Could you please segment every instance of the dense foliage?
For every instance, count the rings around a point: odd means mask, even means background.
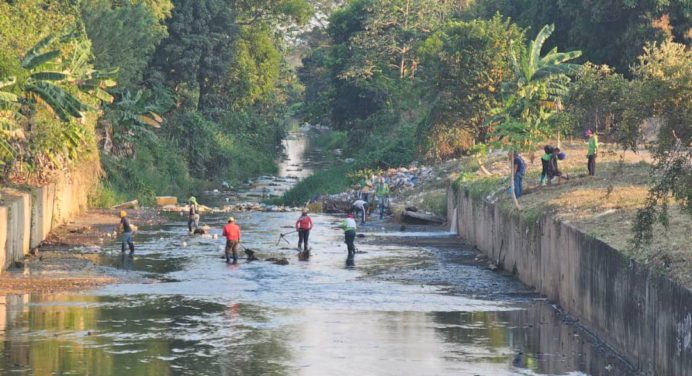
[[[648,209],[642,212],[636,231],[649,240],[652,222],[666,223],[665,210],[670,196],[689,207],[690,126],[689,43],[692,38],[692,13],[686,1],[610,1],[606,2],[518,0],[481,0],[458,2],[438,2],[395,0],[350,0],[332,15],[326,28],[311,32],[306,42],[310,45],[298,74],[305,87],[302,113],[307,121],[322,123],[347,133],[345,151],[363,165],[384,167],[419,159],[439,160],[487,149],[486,144],[528,152],[531,158],[541,142],[557,139],[564,135],[580,136],[589,128],[626,148],[637,149],[644,129],[641,124],[656,123],[653,154],[657,162]],[[526,36],[537,36],[527,43]]]
[[[286,63],[287,47],[282,31],[302,25],[311,17],[313,9],[309,2],[302,0],[127,0],[29,1],[0,3],[0,100],[2,120],[0,131],[0,157],[7,182],[48,179],[51,171],[67,168],[81,156],[97,157],[97,140],[106,177],[104,186],[110,193],[100,195],[102,205],[117,199],[139,198],[147,202],[156,194],[180,194],[205,181],[236,181],[274,169],[273,161],[291,113],[288,108],[297,98],[298,87],[291,67]]]

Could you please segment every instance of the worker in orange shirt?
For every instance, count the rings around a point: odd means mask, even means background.
[[[230,259],[232,255],[234,265],[237,263],[237,249],[240,243],[240,238],[241,234],[240,227],[235,223],[235,219],[229,216],[227,224],[223,227],[223,235],[226,239],[225,255],[227,264],[231,262]]]

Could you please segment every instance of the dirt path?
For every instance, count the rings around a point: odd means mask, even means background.
[[[112,210],[90,210],[72,221],[54,230],[43,243],[20,263],[0,276],[0,295],[35,293],[48,293],[73,290],[83,290],[118,282],[117,277],[106,275],[100,264],[101,245],[106,241],[115,237],[116,226],[119,222],[118,211]],[[166,222],[159,211],[154,209],[127,210],[132,223],[141,226],[153,225]]]

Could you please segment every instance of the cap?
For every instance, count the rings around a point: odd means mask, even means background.
[[[348,214],[347,215],[348,218],[353,218],[353,214],[350,213]]]
[[[587,136],[591,136],[593,133],[591,129],[587,129],[589,130],[586,130],[585,135]]]
[[[122,210],[124,211],[120,211],[120,217],[122,218],[126,217],[127,214],[126,211]]]
[[[229,217],[228,220],[228,222],[235,222],[235,218],[233,217]]]

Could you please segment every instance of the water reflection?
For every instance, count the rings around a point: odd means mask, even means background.
[[[256,250],[258,258],[287,257],[290,265],[282,266],[262,261],[227,266],[221,256],[222,241],[187,236],[184,221],[145,230],[134,258],[124,257],[119,252],[104,256],[105,265],[112,265],[121,274],[147,277],[85,293],[0,297],[0,374],[189,375],[534,375],[538,374],[575,375],[586,374],[601,375],[608,366],[608,375],[627,375],[631,371],[610,354],[583,337],[573,326],[564,324],[549,304],[522,298],[510,300],[508,296],[526,290],[515,281],[462,261],[458,248],[445,255],[439,248],[382,242],[381,237],[359,241],[358,268],[353,254],[346,257],[341,232],[330,228],[335,218],[315,214],[311,242],[314,250],[309,262],[300,262],[294,249],[282,250],[275,245],[283,226],[295,223],[295,213],[244,213],[235,216],[243,227],[246,247]],[[485,300],[473,296],[481,288],[507,292]],[[206,219],[218,234],[225,220],[223,215],[209,215]],[[119,248],[117,242],[105,246]]]
[[[355,256],[353,253],[349,253],[346,259],[346,267],[349,268],[355,268]]]

